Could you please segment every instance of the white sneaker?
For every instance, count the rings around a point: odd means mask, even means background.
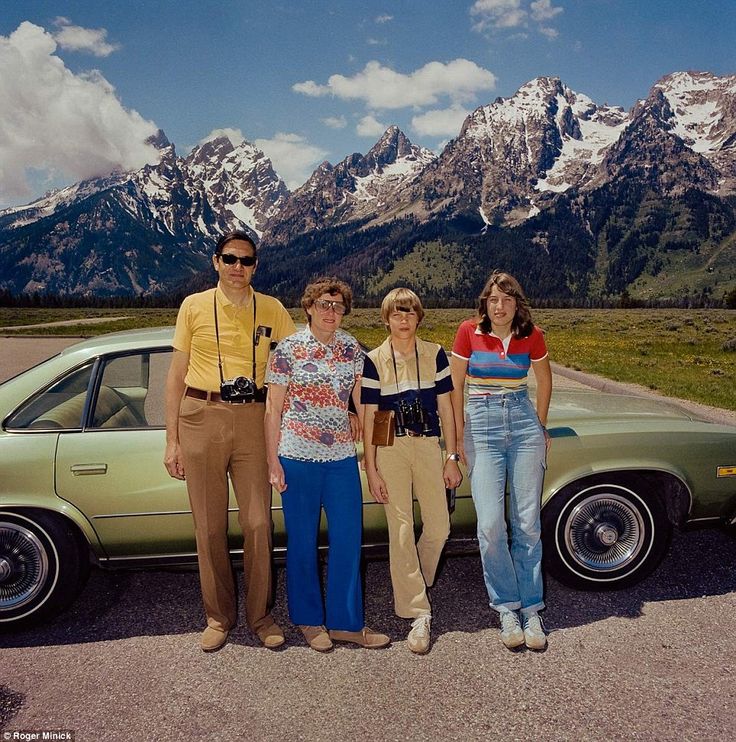
[[[416,618],[412,623],[412,627],[407,638],[407,643],[410,650],[415,653],[420,654],[428,653],[430,646],[430,638],[431,614],[424,614]]]
[[[525,643],[525,635],[521,627],[519,617],[516,611],[502,608],[499,613],[501,624],[501,640],[508,649],[514,649]]]
[[[523,622],[524,638],[527,648],[535,650],[541,650],[545,648],[547,643],[546,637],[541,618],[536,611],[523,616]]]

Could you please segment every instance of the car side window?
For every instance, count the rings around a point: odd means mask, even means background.
[[[84,410],[93,367],[93,363],[88,363],[30,398],[7,420],[5,427],[11,430],[55,430],[80,429],[82,426]]]
[[[161,427],[165,426],[165,382],[171,358],[171,351],[151,352],[144,352],[114,357],[106,361],[103,368],[101,382],[94,400],[91,427],[99,429]]]

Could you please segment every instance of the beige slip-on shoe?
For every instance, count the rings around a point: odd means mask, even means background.
[[[391,641],[387,635],[376,632],[366,626],[361,631],[355,631],[329,630],[329,637],[334,641],[354,643],[362,647],[373,649],[382,648],[388,646]]]
[[[327,631],[324,626],[318,626],[300,625],[298,626],[309,646],[313,649],[320,652],[325,652],[329,651],[333,648],[333,644]]]

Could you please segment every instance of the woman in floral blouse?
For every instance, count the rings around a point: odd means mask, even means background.
[[[306,287],[301,302],[307,316],[308,327],[281,341],[272,356],[266,380],[269,386],[265,422],[269,475],[272,486],[281,492],[287,536],[287,588],[290,619],[299,627],[310,647],[318,651],[330,651],[334,641],[347,641],[372,649],[389,645],[390,638],[364,626],[360,567],[362,520],[362,494],[354,440],[348,415],[350,395],[360,412],[360,386],[364,357],[361,347],[353,337],[339,328],[343,317],[351,310],[352,292],[349,286],[336,278],[320,278]],[[330,554],[325,598],[323,602],[319,578],[317,540],[322,507],[327,517]]]

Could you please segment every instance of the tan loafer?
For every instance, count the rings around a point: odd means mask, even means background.
[[[201,636],[200,643],[201,649],[205,652],[213,652],[219,650],[226,643],[229,632],[226,630],[221,630],[208,626],[203,632]]]
[[[273,623],[269,626],[258,630],[257,634],[264,647],[270,649],[275,649],[282,646],[285,642],[285,638],[282,629],[275,623]]]
[[[389,636],[374,631],[368,627],[364,627],[361,631],[354,631],[330,630],[328,635],[333,641],[353,643],[365,648],[375,649],[385,647],[389,645],[391,641]]]
[[[298,626],[309,646],[313,649],[320,652],[328,652],[333,648],[333,644],[328,633],[324,626],[316,626],[300,625]]]

